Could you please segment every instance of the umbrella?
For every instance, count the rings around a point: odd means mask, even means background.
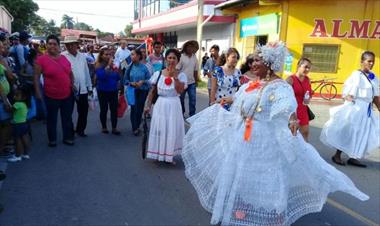
[[[148,118],[147,120],[147,115],[148,114],[144,113],[143,124],[143,132],[142,149],[142,158],[145,159],[146,157],[147,147],[147,143],[149,134],[148,123],[147,124]]]

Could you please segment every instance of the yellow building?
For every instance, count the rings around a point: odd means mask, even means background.
[[[268,41],[281,40],[286,42],[291,54],[287,57],[285,65],[285,73],[295,72],[298,59],[302,56],[306,56],[312,60],[313,66],[310,76],[314,80],[325,78],[336,78],[335,82],[342,83],[356,69],[360,68],[360,57],[362,52],[366,50],[373,51],[376,55],[375,66],[373,70],[378,77],[380,74],[380,0],[326,0],[322,1],[312,0],[232,0],[220,6],[224,14],[234,14],[238,16],[236,27],[234,45],[244,57],[253,52],[255,46],[259,43],[264,43]],[[342,85],[337,85],[340,94]]]

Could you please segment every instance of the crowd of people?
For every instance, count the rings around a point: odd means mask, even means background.
[[[323,160],[313,146],[308,143],[309,123],[314,117],[309,105],[312,95],[309,73],[313,62],[307,58],[300,58],[295,73],[284,80],[280,76],[287,50],[282,42],[270,43],[256,48],[255,52],[247,56],[239,69],[238,62],[241,57],[239,51],[232,47],[221,53],[218,45],[210,46],[210,56],[203,59],[202,72],[198,72],[198,61],[195,55],[201,46],[194,40],[186,41],[180,49],[163,49],[163,43],[157,41],[153,43],[153,53],[148,53],[145,44],[130,50],[124,40],[116,50],[109,46],[102,46],[95,57],[93,45],[84,47],[76,37],[68,36],[61,41],[56,35],[47,36],[46,42],[35,44],[29,42],[30,36],[25,32],[11,34],[0,34],[0,155],[8,157],[8,162],[17,162],[30,159],[32,118],[46,119],[47,145],[53,148],[58,145],[57,129],[58,113],[61,119],[63,144],[71,146],[75,145],[75,137],[87,137],[86,129],[88,112],[96,99],[99,103],[99,132],[120,136],[122,132],[118,128],[118,118],[125,114],[120,107],[124,102],[130,106],[131,133],[136,137],[141,135],[142,117],[151,117],[149,136],[146,151],[146,158],[176,165],[175,157],[181,155],[186,168],[186,175],[198,193],[202,206],[212,214],[211,223],[226,225],[289,225],[305,214],[320,211],[329,193],[340,190],[366,201],[369,197],[358,190],[349,178]],[[350,156],[348,164],[365,167],[358,159],[379,147],[379,115],[373,111],[373,104],[380,109],[379,81],[372,71],[375,54],[367,50],[362,56],[360,70],[354,72],[346,82],[343,89],[344,105],[331,109],[331,117],[322,130],[321,139],[325,144],[338,150],[331,160],[340,166],[345,164],[341,157],[342,151]],[[209,107],[196,114],[196,90],[201,74],[208,79]],[[110,111],[111,126],[109,131],[107,120],[108,111]],[[185,118],[190,125],[189,131],[185,134]],[[188,114],[186,114],[185,98],[188,94]],[[73,112],[76,105],[77,119],[73,122]]]

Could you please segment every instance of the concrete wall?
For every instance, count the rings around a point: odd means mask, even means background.
[[[210,25],[206,25],[203,29],[203,36],[202,47],[205,47],[207,51],[211,46],[215,44],[219,45],[221,51],[226,50],[233,45],[233,40],[234,24],[212,24]],[[186,29],[177,31],[178,40],[177,47],[182,47],[183,43],[189,40],[196,40],[196,32],[197,34],[196,28],[190,28]]]

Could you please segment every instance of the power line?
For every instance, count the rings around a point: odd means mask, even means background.
[[[40,8],[40,10],[52,11],[57,12],[61,12],[77,14],[87,15],[92,16],[97,16],[110,17],[117,18],[128,19],[132,19],[135,17],[131,16],[119,16],[115,15],[99,14],[83,12],[73,11],[65,10],[61,10],[45,8]]]

